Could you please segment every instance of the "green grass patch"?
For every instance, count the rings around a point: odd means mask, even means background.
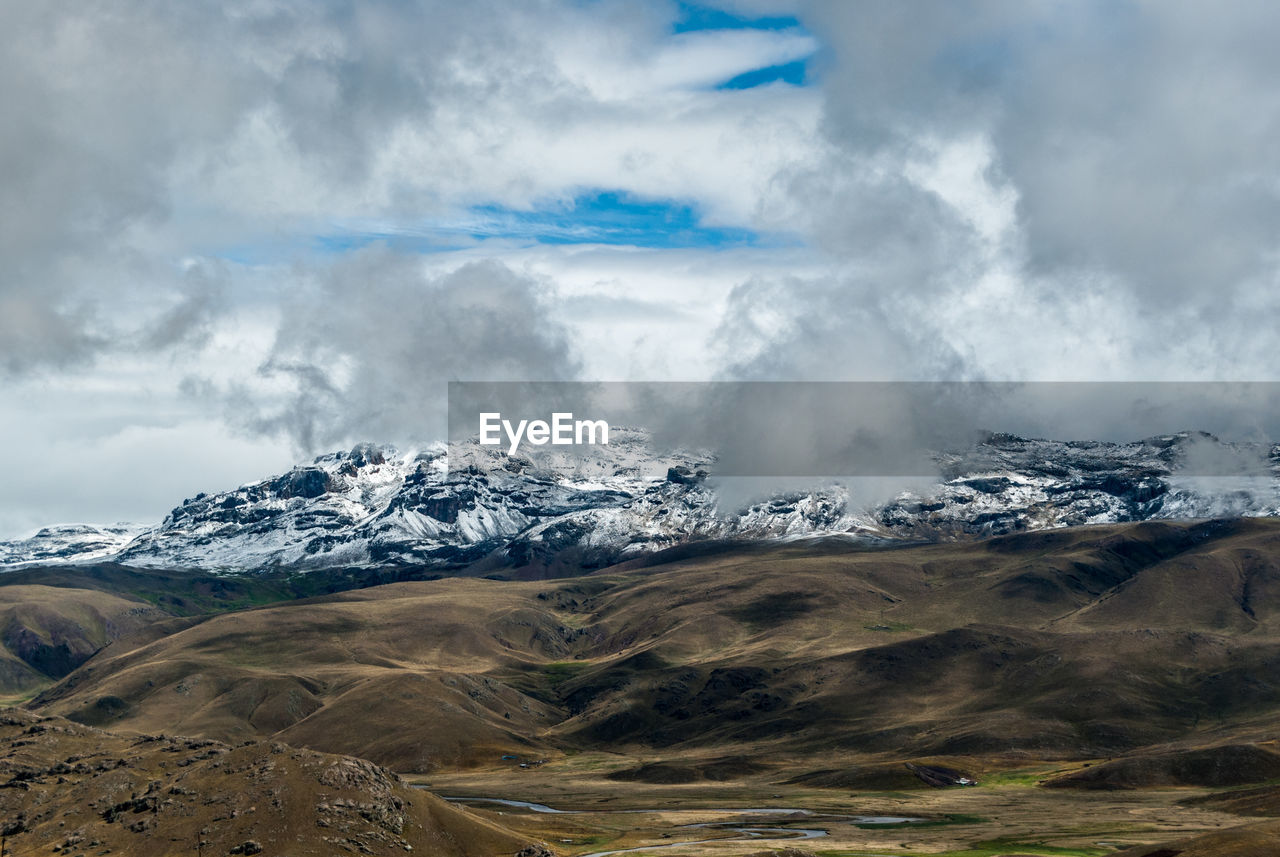
[[[573,838],[573,846],[583,846],[588,845],[592,846],[609,844],[619,838],[615,835],[595,834],[593,835],[578,835],[565,838]]]
[[[1252,790],[1264,789],[1280,785],[1280,777],[1252,783],[1247,783],[1236,785],[1219,787],[1213,789],[1213,794],[1226,794],[1234,792],[1246,792]]]
[[[1106,847],[1066,847],[1049,845],[1041,842],[1027,842],[1014,839],[996,839],[977,843],[970,849],[943,853],[948,857],[995,857],[1012,852],[1039,855],[1047,857],[1099,857],[1112,853],[1114,849]]]
[[[904,822],[893,824],[862,823],[854,825],[860,829],[875,830],[888,830],[933,828],[945,826],[987,823],[991,820],[980,816],[957,813],[951,813],[939,818],[916,822]]]
[[[874,624],[864,625],[865,630],[879,632],[901,632],[914,630],[913,626],[900,622],[878,622]]]
[[[1036,768],[1018,769],[988,773],[979,778],[979,787],[997,787],[1008,786],[1031,787],[1037,786],[1040,781],[1073,769],[1069,768],[1055,767],[1057,768]]]
[[[574,772],[591,771],[612,771],[630,766],[633,761],[618,756],[589,751],[585,753],[580,750],[568,749],[564,751],[565,758],[556,763],[556,768]]]
[[[0,697],[0,707],[21,707],[32,700],[47,688],[52,686],[55,682],[51,680],[41,682],[34,687],[22,693],[10,696]]]
[[[1103,847],[1089,847],[1077,848],[1048,845],[1043,843],[1001,838],[978,842],[969,848],[939,852],[920,852],[917,857],[998,857],[1011,853],[1034,855],[1041,857],[1103,857],[1108,854],[1114,853],[1114,849]],[[881,852],[862,850],[820,850],[816,852],[820,857],[860,857]]]
[[[591,664],[581,661],[570,661],[568,662],[554,662],[543,665],[543,673],[550,686],[555,689],[568,680],[575,677]]]

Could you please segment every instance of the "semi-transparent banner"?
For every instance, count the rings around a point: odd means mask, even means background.
[[[557,468],[618,453],[620,444],[635,454],[682,450],[703,455],[716,475],[729,477],[926,476],[937,473],[940,456],[971,451],[994,435],[1093,443],[1128,443],[1144,440],[1167,446],[1169,464],[1189,476],[1271,475],[1278,456],[1272,440],[1280,436],[1280,382],[528,382],[452,382],[448,390],[450,466],[465,466],[470,454],[494,454]]]

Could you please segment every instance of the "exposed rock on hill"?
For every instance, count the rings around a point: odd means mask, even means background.
[[[346,853],[373,855],[414,854],[459,857],[516,853],[533,842],[402,783],[394,774],[363,760],[296,749],[280,743],[246,743],[234,746],[215,741],[151,735],[127,737],[49,717],[0,709],[0,812],[7,821],[9,853],[126,854],[142,857],[202,853],[211,855],[244,854],[328,855]]]

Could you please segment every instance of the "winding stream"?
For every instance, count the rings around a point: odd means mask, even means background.
[[[735,837],[681,841],[588,853],[580,857],[609,857],[613,855],[661,850],[715,842],[733,842],[792,839],[797,840],[815,839],[829,836],[828,830],[821,828],[764,827],[741,822],[707,822],[682,826],[677,829],[719,829],[741,834]],[[605,810],[561,810],[540,803],[493,797],[444,797],[447,802],[493,804],[547,814],[648,814],[676,811],[669,809]],[[697,810],[701,812],[745,817],[767,815],[812,816],[816,814],[812,810],[788,808],[758,808],[724,809],[709,808]],[[822,813],[823,818],[834,818],[853,824],[881,824],[886,825],[916,822],[923,819],[911,817],[864,815],[841,815]]]

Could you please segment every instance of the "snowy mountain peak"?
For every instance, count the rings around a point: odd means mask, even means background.
[[[443,572],[544,574],[581,572],[691,541],[715,539],[771,539],[836,534],[862,538],[960,538],[1038,528],[1151,519],[1280,514],[1277,448],[1223,443],[1207,434],[1184,432],[1130,443],[1056,442],[993,433],[971,449],[937,455],[938,480],[869,499],[856,481],[782,489],[774,482],[764,496],[752,499],[730,480],[716,480],[711,456],[684,452],[655,456],[643,430],[617,429],[609,445],[572,457],[551,451],[515,456],[475,443],[408,451],[368,443],[325,455],[271,479],[185,500],[155,527],[62,527],[45,529],[30,539],[0,544],[0,564],[7,565],[110,559],[130,565],[244,572],[349,567],[427,567]],[[1253,462],[1225,477],[1196,476],[1196,460],[1230,460]]]
[[[42,528],[29,538],[0,542],[0,567],[37,563],[93,560],[113,556],[138,535],[151,528],[146,525],[127,523],[110,525],[74,524],[54,525]]]

